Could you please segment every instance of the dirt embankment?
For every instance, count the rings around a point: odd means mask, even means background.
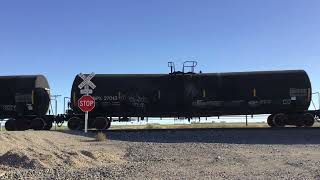
[[[94,167],[106,164],[115,164],[124,163],[121,158],[122,150],[107,142],[95,142],[94,138],[90,137],[80,136],[57,132],[45,132],[27,131],[25,132],[2,132],[0,135],[0,175],[10,171],[31,170],[36,170],[58,168],[63,168],[74,169]]]

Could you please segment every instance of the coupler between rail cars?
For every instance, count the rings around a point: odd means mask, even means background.
[[[320,112],[319,110],[316,110],[312,111],[307,111],[299,113],[280,113],[272,114],[267,118],[267,122],[270,127],[283,127],[287,125],[293,125],[297,127],[311,127],[314,125],[315,121],[319,121]]]

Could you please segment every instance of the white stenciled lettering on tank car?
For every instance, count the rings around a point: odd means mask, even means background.
[[[223,103],[225,102],[221,101],[210,101],[198,100],[193,102],[192,101],[192,105],[198,107],[210,106],[219,107],[223,106]]]
[[[17,93],[15,96],[15,102],[18,103],[31,103],[32,101],[32,95],[30,94],[23,94]]]
[[[272,102],[272,100],[261,100],[259,101],[261,105],[265,105],[273,103]]]
[[[308,89],[302,89],[294,88],[290,88],[289,93],[291,97],[303,96],[307,96],[308,94]]]
[[[284,99],[283,101],[283,105],[287,105],[291,104],[291,99]]]
[[[100,96],[95,96],[93,97],[95,101],[102,101],[103,98]]]
[[[118,101],[119,100],[118,96],[104,96],[104,101]]]
[[[249,101],[248,104],[250,107],[256,107],[260,105],[260,102],[256,100],[251,100],[253,101]]]
[[[148,98],[147,98],[143,96],[130,96],[132,97],[128,97],[129,102],[133,105],[132,106],[139,108],[144,108],[146,103],[150,102],[149,101]]]
[[[15,111],[16,107],[15,105],[0,105],[0,109],[3,111]]]
[[[148,99],[146,97],[142,96],[143,97],[137,96],[131,96],[130,98],[129,96],[129,101],[132,103],[138,102],[143,103],[147,103],[148,101]]]

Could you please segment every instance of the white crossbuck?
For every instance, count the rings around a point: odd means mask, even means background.
[[[95,84],[91,82],[91,80],[95,75],[95,73],[91,73],[91,74],[87,76],[81,73],[80,72],[79,77],[83,79],[83,82],[80,84],[79,84],[78,88],[81,89],[86,86],[88,86],[92,88],[93,89],[97,88],[96,87],[96,86]]]

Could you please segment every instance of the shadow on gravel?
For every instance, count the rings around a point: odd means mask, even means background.
[[[115,130],[105,131],[108,140],[135,142],[167,143],[219,143],[242,144],[316,144],[320,144],[320,128],[285,128],[281,129],[261,128],[254,128],[250,129],[244,128],[235,129],[225,128],[217,129],[154,129],[146,130],[148,129],[138,130]],[[91,131],[87,134],[77,131],[63,131],[66,133],[94,138],[97,132]]]

